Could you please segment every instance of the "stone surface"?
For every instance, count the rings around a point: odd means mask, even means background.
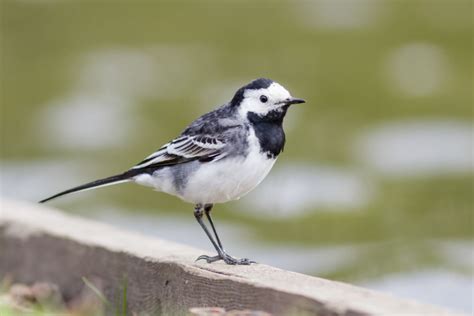
[[[1,199],[0,226],[0,278],[9,277],[15,282],[29,284],[39,281],[57,284],[66,300],[80,294],[84,287],[83,277],[100,285],[103,293],[112,304],[122,304],[122,292],[126,286],[129,311],[151,314],[187,314],[192,307],[218,307],[228,311],[237,310],[263,311],[277,315],[402,315],[456,315],[456,313],[433,306],[396,298],[389,295],[341,283],[287,271],[260,264],[248,266],[230,266],[220,263],[193,262],[203,251],[182,245],[149,237],[115,228],[111,226],[64,214],[43,205]]]

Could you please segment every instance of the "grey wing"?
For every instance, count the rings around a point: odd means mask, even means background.
[[[223,150],[227,144],[225,138],[208,135],[183,135],[164,145],[158,150],[133,167],[132,169],[146,169],[152,167],[157,167],[177,164],[193,160],[214,161],[224,158],[227,153]]]

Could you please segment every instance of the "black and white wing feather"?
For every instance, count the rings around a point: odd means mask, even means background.
[[[234,117],[235,111],[229,104],[220,107],[215,110],[205,114],[190,124],[179,137],[164,145],[158,150],[146,158],[131,169],[132,173],[137,173],[141,171],[148,172],[160,167],[174,165],[194,160],[198,160],[204,162],[208,162],[220,160],[233,151],[240,148],[239,144],[245,141],[245,129],[241,122]]]
[[[193,160],[210,161],[214,161],[223,158],[226,154],[223,150],[227,145],[225,140],[226,139],[208,135],[183,135],[164,145],[158,150],[133,167],[132,170],[143,169],[177,164]]]

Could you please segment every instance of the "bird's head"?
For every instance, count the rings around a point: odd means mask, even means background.
[[[280,114],[283,119],[289,106],[293,104],[303,103],[306,102],[302,99],[292,97],[288,91],[281,85],[269,79],[261,78],[253,81],[239,89],[234,96],[231,102],[231,105],[238,108],[238,112],[242,117],[246,118],[249,113],[263,117],[270,115]]]

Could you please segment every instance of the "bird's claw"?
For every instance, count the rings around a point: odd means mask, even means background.
[[[207,263],[210,263],[222,260],[226,263],[230,265],[249,265],[257,262],[250,260],[247,258],[238,259],[226,254],[223,255],[218,255],[214,256],[202,255],[197,258],[196,261],[202,260],[206,260]]]
[[[198,257],[195,261],[196,262],[200,260],[206,260],[207,263],[211,263],[222,259],[221,258],[220,256],[213,256],[213,257],[206,255],[202,255]]]

